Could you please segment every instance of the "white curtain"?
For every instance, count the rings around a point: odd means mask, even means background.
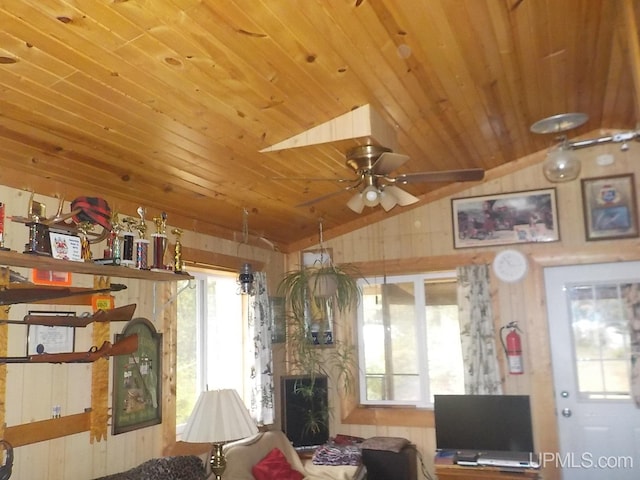
[[[274,423],[274,390],[272,356],[272,315],[269,302],[266,273],[259,272],[254,274],[255,294],[249,297],[248,320],[248,338],[253,340],[249,345],[251,358],[253,359],[248,380],[251,394],[250,413],[259,425],[268,425]]]
[[[464,367],[465,371],[465,390],[467,394],[502,394],[499,366],[496,351],[495,333],[493,323],[489,279],[488,265],[468,265],[457,268],[459,316]]]

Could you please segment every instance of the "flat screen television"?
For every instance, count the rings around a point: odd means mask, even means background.
[[[436,437],[436,446],[439,451],[445,450],[483,452],[489,451],[514,452],[534,452],[530,403],[529,396],[523,395],[434,395],[434,410]]]
[[[281,377],[282,411],[282,429],[292,443],[294,447],[298,448],[319,446],[327,442],[329,438],[328,415],[328,380],[326,376],[317,375],[313,378],[306,376],[297,376],[293,375]]]

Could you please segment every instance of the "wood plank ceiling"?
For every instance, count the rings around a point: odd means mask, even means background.
[[[398,173],[481,167],[488,170],[554,145],[551,136],[530,134],[529,126],[539,119],[564,112],[585,112],[590,121],[571,135],[610,129],[636,129],[633,71],[633,51],[621,0],[92,0],[10,0],[0,5],[0,183],[70,200],[79,195],[103,196],[114,210],[133,216],[138,205],[146,207],[151,217],[165,210],[172,225],[238,240],[245,217],[252,235],[263,236],[285,251],[316,240],[320,218],[326,235],[342,233],[411,207],[396,207],[387,213],[378,207],[356,214],[346,207],[349,192],[303,208],[297,205],[344,187],[333,182],[278,179],[282,177],[353,178],[343,159],[349,144],[342,142],[264,153],[259,151],[369,103],[396,132],[395,151],[411,157]],[[421,197],[444,184],[416,184],[405,189]],[[637,0],[626,0],[628,5],[638,11]]]

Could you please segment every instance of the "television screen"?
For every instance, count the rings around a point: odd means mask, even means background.
[[[282,408],[282,429],[292,443],[294,447],[316,447],[327,442],[329,438],[328,413],[328,380],[326,376],[317,376],[313,378],[306,376],[285,376],[281,378]]]
[[[436,446],[438,450],[468,450],[477,452],[490,451],[534,452],[529,396],[523,395],[434,395],[434,411],[436,435]]]

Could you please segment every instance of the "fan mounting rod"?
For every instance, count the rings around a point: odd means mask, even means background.
[[[373,166],[382,153],[391,152],[389,148],[373,145],[362,145],[357,147],[356,147],[347,152],[346,161],[347,166],[351,168],[358,173],[364,173],[362,172],[372,171]]]

